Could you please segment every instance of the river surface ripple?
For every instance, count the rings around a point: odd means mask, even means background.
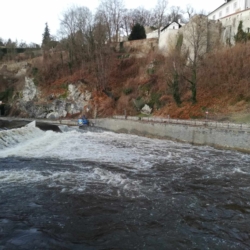
[[[50,131],[43,132],[37,128],[23,128],[11,130],[0,131],[0,250],[15,249],[146,249],[250,249],[250,155],[232,151],[218,150],[208,147],[201,147],[175,142],[109,132],[87,132],[71,131],[63,133],[57,133]]]

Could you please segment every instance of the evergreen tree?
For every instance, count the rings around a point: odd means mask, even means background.
[[[138,23],[136,23],[133,27],[130,35],[129,36],[128,40],[134,40],[145,39],[146,37],[146,33],[144,27],[145,26],[143,26]]]
[[[0,46],[4,46],[4,43],[2,38],[0,36]]]
[[[243,31],[243,21],[240,21],[238,27],[237,34],[235,36],[235,42],[237,43],[246,42],[247,40],[247,33]]]
[[[42,47],[48,47],[51,41],[51,37],[49,29],[47,22],[45,25],[45,29],[43,34]]]

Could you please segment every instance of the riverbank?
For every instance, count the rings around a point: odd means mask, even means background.
[[[141,120],[111,119],[95,119],[95,126],[111,130],[115,132],[119,132],[126,133],[135,134],[143,136],[155,136],[160,138],[174,140],[182,142],[185,142],[197,145],[206,145],[218,148],[222,148],[240,151],[250,153],[250,130],[246,127],[228,123],[223,126],[219,126],[220,124],[215,125],[204,122],[193,122],[193,124],[189,123],[192,121],[182,121],[182,123],[155,122],[151,121]]]
[[[154,137],[190,143],[196,145],[206,145],[214,147],[240,151],[250,153],[250,127],[247,125],[242,125],[230,123],[219,123],[202,121],[176,120],[170,119],[146,118],[139,120],[136,118],[129,117],[129,119],[125,119],[117,116],[116,119],[106,118],[92,120],[95,126],[104,129],[120,133],[126,133],[139,135],[141,136]],[[8,128],[20,127],[32,121],[36,120],[37,126],[43,130],[49,130],[59,131],[58,126],[62,125],[73,126],[77,126],[77,120],[64,120],[30,119],[2,117],[0,119],[0,127],[4,128],[1,124],[10,124]]]

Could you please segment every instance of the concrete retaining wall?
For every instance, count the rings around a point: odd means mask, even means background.
[[[249,125],[227,124],[208,123],[200,121],[182,121],[183,124],[173,123],[181,120],[168,119],[154,118],[154,121],[149,121],[152,120],[147,118],[140,120],[136,117],[127,117],[131,120],[119,119],[116,116],[116,119],[99,119],[91,120],[95,126],[116,132],[128,133],[146,136],[152,136],[184,142],[199,145],[207,145],[215,147],[237,150],[250,153],[250,132]],[[77,119],[69,120],[53,120],[39,119],[38,122],[59,125],[77,126]],[[15,118],[1,117],[1,120],[17,120],[30,122],[36,119]],[[213,125],[217,124],[216,127]]]
[[[215,128],[202,126],[194,126],[183,124],[158,123],[152,122],[139,121],[129,120],[106,119],[95,119],[95,126],[111,130],[111,131],[128,133],[141,135],[146,136],[153,136],[185,142],[200,145],[207,145],[217,147],[242,151],[250,153],[250,131],[247,131],[230,128],[219,127]]]

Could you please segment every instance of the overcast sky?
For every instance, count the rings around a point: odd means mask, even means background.
[[[10,38],[13,40],[24,41],[28,43],[35,42],[33,43],[41,44],[42,36],[46,22],[48,23],[51,35],[56,35],[59,28],[59,22],[61,13],[69,7],[74,4],[87,7],[94,12],[99,3],[99,0],[59,0],[61,1],[53,0],[35,0],[1,0],[0,29],[0,37],[6,40]],[[196,11],[204,10],[208,13],[212,11],[224,3],[224,0],[211,0],[207,1],[195,0],[169,0],[168,7],[175,6],[179,6],[184,9],[187,4],[190,4]],[[135,8],[142,6],[150,10],[157,4],[157,0],[124,0],[127,8]]]

